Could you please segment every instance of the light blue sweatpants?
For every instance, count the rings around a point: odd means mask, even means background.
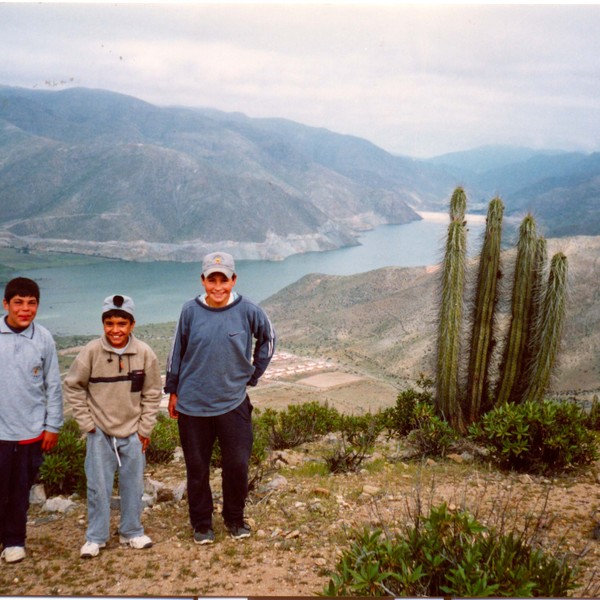
[[[125,438],[117,438],[107,435],[96,427],[95,433],[87,433],[85,468],[87,483],[88,525],[86,537],[88,541],[100,544],[106,543],[110,535],[110,505],[115,473],[118,469],[119,475],[120,515],[119,533],[127,539],[145,534],[141,522],[143,486],[143,475],[145,464],[145,456],[137,433]]]

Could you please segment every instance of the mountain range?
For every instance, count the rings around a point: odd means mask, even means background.
[[[363,139],[280,119],[258,119],[214,109],[155,106],[135,98],[103,90],[73,88],[60,91],[44,91],[0,86],[0,246],[82,253],[133,260],[196,260],[214,246],[233,251],[240,259],[280,259],[299,252],[327,250],[355,244],[361,231],[383,224],[403,224],[420,218],[418,211],[446,211],[451,192],[459,184],[467,190],[471,210],[482,211],[491,197],[499,194],[505,202],[507,216],[516,219],[531,210],[546,236],[600,235],[600,155],[492,146],[423,160],[392,154]]]

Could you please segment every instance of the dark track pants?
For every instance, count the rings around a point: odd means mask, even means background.
[[[28,444],[20,444],[8,441],[0,441],[0,541],[4,547],[19,546],[25,547],[27,515],[30,489],[35,481],[43,459],[40,441]]]
[[[241,404],[230,412],[214,417],[196,417],[179,413],[178,422],[181,443],[186,465],[190,521],[194,530],[212,527],[212,516],[214,509],[209,471],[214,443],[217,439],[221,450],[222,462],[223,515],[225,522],[239,525],[243,524],[245,503],[248,493],[248,467],[252,449],[253,437],[251,416],[252,406],[248,397]]]

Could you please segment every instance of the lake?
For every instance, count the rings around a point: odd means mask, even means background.
[[[110,294],[119,293],[131,296],[136,304],[136,320],[139,325],[177,321],[182,303],[200,293],[200,264],[166,262],[136,263],[120,261],[107,261],[100,264],[20,271],[16,275],[29,277],[37,281],[41,290],[41,302],[37,320],[48,328],[54,335],[91,334],[99,333],[101,327],[100,314],[103,299]],[[350,275],[388,266],[422,266],[440,263],[443,252],[448,216],[427,214],[423,220],[403,225],[385,225],[365,233],[359,240],[361,245],[337,250],[294,255],[282,261],[236,261],[238,280],[236,291],[260,302],[309,273],[340,275]],[[469,217],[469,252],[478,251],[485,224],[480,216]]]

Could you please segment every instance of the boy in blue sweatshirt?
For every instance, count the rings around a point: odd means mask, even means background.
[[[215,252],[204,257],[201,281],[206,293],[185,303],[182,309],[168,363],[165,392],[169,394],[169,415],[177,420],[186,466],[190,520],[194,531],[194,541],[200,545],[214,542],[212,518],[214,508],[209,479],[210,464],[214,442],[218,440],[222,456],[223,515],[227,530],[234,539],[242,539],[250,536],[250,528],[244,520],[244,507],[248,492],[248,468],[253,440],[251,416],[252,406],[246,390],[247,386],[255,386],[272,358],[275,344],[275,332],[266,314],[256,303],[232,291],[237,281],[233,256],[223,252]]]
[[[40,294],[38,284],[31,279],[18,277],[8,282],[4,290],[3,306],[7,313],[4,318],[0,318],[0,542],[3,547],[1,557],[8,563],[20,562],[25,556],[26,525],[30,489],[36,478],[43,459],[43,453],[51,450],[58,442],[58,433],[63,423],[63,410],[60,375],[57,354],[53,338],[48,330],[34,321],[38,309]]]

